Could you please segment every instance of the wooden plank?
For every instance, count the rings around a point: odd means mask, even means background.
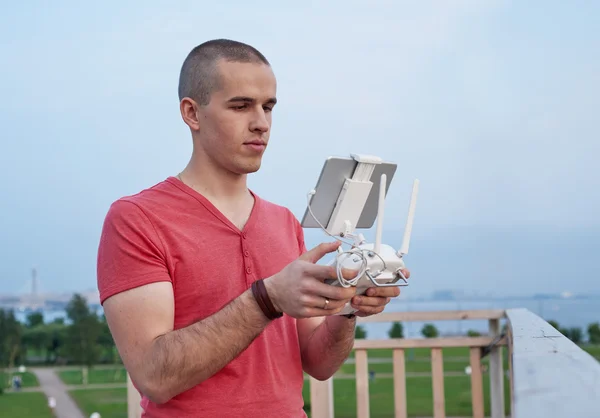
[[[472,408],[473,412],[473,418],[484,418],[484,403],[483,386],[481,364],[481,349],[478,347],[471,347],[470,350],[471,383]]]
[[[370,414],[369,399],[369,384],[367,350],[357,350],[355,353],[356,386],[357,410],[357,418],[369,418]]]
[[[378,322],[391,322],[430,321],[455,320],[484,320],[505,318],[505,310],[451,310],[447,311],[421,311],[399,312],[383,312],[379,314],[366,317],[361,317],[357,318],[357,323]]]
[[[513,356],[512,357],[513,349],[513,337],[511,328],[509,323],[506,328],[507,336],[508,363],[509,371],[509,377],[510,405],[514,405],[514,391]]]
[[[433,388],[434,418],[445,418],[445,404],[444,381],[443,356],[441,348],[432,348],[431,353],[432,382]]]
[[[137,389],[135,388],[131,379],[129,373],[127,373],[127,418],[141,418],[142,414],[141,401],[141,396]]]
[[[491,349],[489,356],[490,393],[491,397],[491,418],[505,418],[504,381],[504,375],[502,353],[502,347],[496,346]],[[490,335],[494,337],[500,334],[500,324],[498,319],[490,319],[489,324]]]
[[[311,376],[310,380],[311,417],[318,418],[334,418],[333,385],[333,379],[329,379],[324,381],[319,381]]]
[[[393,371],[394,393],[395,414],[395,418],[407,418],[407,399],[406,395],[405,354],[404,349],[394,349],[393,354]]]
[[[511,409],[511,416],[516,418],[527,417],[562,418],[595,418],[599,416],[598,396],[600,392],[600,363],[589,354],[571,341],[540,317],[525,309],[507,310],[511,332],[513,393],[514,402]]]
[[[368,349],[385,348],[389,349],[428,348],[466,347],[484,347],[489,345],[493,342],[493,337],[444,337],[442,338],[401,339],[371,340],[359,339],[354,341],[354,349]],[[506,345],[506,338],[502,338],[498,343],[500,345]]]

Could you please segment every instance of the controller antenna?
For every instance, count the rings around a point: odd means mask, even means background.
[[[398,257],[402,258],[406,254],[408,254],[415,212],[419,186],[419,180],[415,178],[413,185],[407,220],[402,244],[401,248],[397,252]]]

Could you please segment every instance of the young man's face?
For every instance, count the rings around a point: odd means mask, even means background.
[[[199,129],[195,135],[198,144],[211,160],[220,167],[236,174],[247,174],[258,170],[269,139],[272,119],[272,112],[276,99],[276,80],[271,68],[266,64],[227,62],[221,61],[218,66],[220,87],[212,94],[208,105],[199,107],[198,114]]]

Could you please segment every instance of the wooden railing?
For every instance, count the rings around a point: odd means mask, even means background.
[[[357,418],[366,418],[370,417],[369,375],[367,350],[392,349],[394,404],[395,418],[407,418],[407,394],[405,350],[416,348],[430,348],[433,402],[432,409],[434,418],[442,418],[446,416],[443,349],[450,347],[469,347],[469,352],[472,417],[483,418],[485,413],[482,356],[489,357],[489,411],[492,418],[505,418],[504,368],[502,351],[504,347],[508,347],[511,418],[529,418],[533,417],[560,418],[574,417],[581,418],[600,417],[600,408],[595,400],[600,394],[600,363],[543,320],[525,309],[510,310],[452,311],[384,313],[372,317],[359,319],[359,324],[374,322],[394,322],[460,320],[487,320],[489,324],[489,335],[480,337],[449,337],[422,339],[356,340],[354,346]],[[311,418],[335,418],[333,390],[334,378],[324,381],[309,378]],[[128,418],[137,418],[141,417],[140,397],[128,378]],[[503,318],[507,320],[506,334],[501,334],[500,322]]]
[[[526,309],[507,310],[512,391],[512,408],[514,418],[540,417],[557,418],[595,418],[600,417],[600,407],[597,401],[600,397],[600,363],[541,318]]]
[[[395,418],[408,418],[407,407],[405,355],[405,349],[418,348],[431,348],[431,365],[433,400],[433,413],[435,418],[442,418],[446,416],[444,388],[444,367],[442,349],[452,347],[468,347],[471,370],[471,398],[473,417],[484,418],[484,397],[482,367],[482,352],[489,353],[489,365],[491,408],[492,418],[505,417],[504,402],[504,373],[501,348],[507,344],[506,336],[500,335],[500,320],[506,316],[503,310],[485,310],[481,311],[451,311],[383,313],[375,316],[359,319],[359,324],[370,322],[394,322],[460,320],[489,320],[489,335],[482,337],[452,337],[415,339],[356,340],[354,346],[355,358],[356,398],[357,418],[370,418],[370,407],[368,361],[367,350],[384,349],[392,349],[394,404]],[[311,418],[332,418],[336,415],[333,406],[333,382],[334,378],[324,381],[319,381],[310,377]]]

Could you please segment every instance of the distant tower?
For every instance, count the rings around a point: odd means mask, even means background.
[[[31,295],[33,300],[37,300],[38,292],[38,285],[37,272],[36,268],[32,268],[32,276]]]

